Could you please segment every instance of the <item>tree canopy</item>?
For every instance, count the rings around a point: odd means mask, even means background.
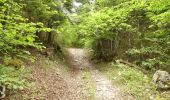
[[[94,50],[94,55],[98,58],[102,58],[105,60],[117,59],[118,58],[126,59],[146,68],[149,69],[160,67],[163,68],[168,68],[169,64],[170,57],[169,50],[169,40],[170,42],[169,33],[169,23],[170,7],[169,9],[170,4],[169,0],[163,0],[159,1],[155,0],[124,0],[97,0],[94,5],[86,1],[84,5],[79,8],[78,13],[76,20],[78,20],[74,26],[68,26],[66,31],[63,27],[63,33],[72,33],[74,37],[76,34],[79,42],[76,42],[75,37],[73,40],[78,45],[90,47]]]

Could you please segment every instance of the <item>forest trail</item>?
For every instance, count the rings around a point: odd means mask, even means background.
[[[94,95],[92,96],[94,97],[83,97],[90,100],[127,100],[128,96],[123,93],[116,87],[113,86],[111,81],[107,79],[105,75],[96,69],[93,64],[89,61],[84,49],[69,48],[71,49],[68,49],[69,57],[69,61],[72,66],[73,70],[72,71],[74,80],[77,80],[77,83],[82,83],[84,77],[85,80],[86,78],[86,76],[83,76],[83,73],[89,73],[88,82],[86,82],[84,87],[91,87],[85,85],[91,85],[94,87],[88,91],[88,90],[85,92],[89,92],[91,93],[91,91],[96,91],[92,93],[93,94],[86,93],[85,95],[89,94],[90,96]],[[90,81],[90,84],[87,83]],[[83,91],[85,90],[80,90]]]
[[[29,65],[32,70],[32,74],[33,74],[30,78],[30,83],[33,83],[31,88],[29,88],[20,92],[22,93],[16,93],[8,94],[7,98],[4,100],[58,100],[134,100],[133,98],[119,90],[120,89],[115,86],[113,86],[112,82],[101,72],[97,69],[96,69],[94,64],[88,60],[88,57],[84,49],[81,49],[71,48],[67,50],[68,52],[68,59],[66,59],[66,62],[60,62],[57,59],[53,61],[46,57],[41,55],[37,54],[37,60],[35,64],[31,64]]]

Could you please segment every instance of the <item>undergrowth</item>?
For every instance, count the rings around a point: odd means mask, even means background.
[[[148,74],[149,75],[145,74],[139,70],[132,67],[127,66],[123,64],[117,63],[112,63],[106,64],[100,64],[98,68],[100,69],[98,70],[105,72],[109,78],[110,79],[113,81],[114,85],[116,85],[124,92],[130,95],[131,95],[138,100],[148,100],[153,97],[157,99],[154,100],[166,100],[170,99],[168,95],[168,92],[160,92],[156,91],[156,88],[152,81],[152,76]]]
[[[1,74],[0,80],[0,84],[5,86],[9,89],[14,89],[14,90],[18,89],[21,90],[27,87],[28,85],[29,87],[29,84],[26,79],[26,76],[27,78],[30,74],[30,71],[23,68],[19,69],[15,69],[14,67],[10,66],[8,66],[0,65],[0,76]]]

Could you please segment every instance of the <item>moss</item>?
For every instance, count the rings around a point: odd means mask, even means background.
[[[9,61],[7,65],[12,66],[13,66],[17,69],[20,69],[23,65],[24,62],[22,60],[18,59],[13,59]]]

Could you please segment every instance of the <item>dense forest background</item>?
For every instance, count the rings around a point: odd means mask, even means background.
[[[140,1],[138,0],[117,0],[113,1],[105,0],[98,0],[95,2],[85,4],[77,10],[77,15],[73,21],[74,24],[72,25],[69,23],[63,24],[66,25],[62,31],[65,35],[63,36],[69,36],[70,39],[62,38],[67,45],[69,44],[75,46],[81,47],[82,46],[89,47],[93,49],[94,55],[96,58],[100,58],[104,60],[125,59],[138,65],[149,70],[154,69],[165,68],[169,68],[169,17],[170,19],[169,12],[169,8],[170,2],[167,0],[160,0],[162,1],[154,0],[149,1],[145,0]],[[66,35],[70,33],[72,35]]]
[[[150,73],[160,69],[170,72],[170,0],[0,0],[0,75],[0,85],[4,85],[13,90],[22,89],[28,86],[25,74],[30,72],[24,68],[25,62],[29,61],[34,62],[36,57],[31,54],[36,50],[43,52],[45,48],[53,47],[55,52],[62,52],[63,48],[71,47],[86,48],[92,52],[92,59],[98,60],[99,62],[104,61],[115,61],[119,59],[138,66],[142,70],[144,70]]]

